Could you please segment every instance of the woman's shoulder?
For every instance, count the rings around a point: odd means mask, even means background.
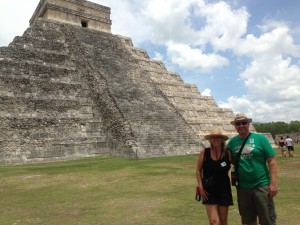
[[[210,148],[203,148],[199,150],[201,151],[200,152],[199,157],[203,158],[204,161],[210,154]]]
[[[199,155],[204,155],[206,151],[206,148],[200,148],[200,152]]]
[[[210,148],[208,147],[204,147],[200,149],[200,153],[203,152],[211,151],[210,150]]]

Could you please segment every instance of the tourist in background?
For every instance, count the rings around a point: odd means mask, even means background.
[[[289,155],[289,157],[293,157],[293,152],[294,150],[293,145],[293,141],[292,140],[288,135],[285,141],[285,143],[287,147]]]
[[[278,145],[281,151],[282,157],[286,157],[286,148],[285,141],[283,137],[280,137],[279,142],[278,140]]]
[[[262,134],[254,133],[250,133],[250,124],[252,120],[242,113],[238,113],[235,118],[231,123],[235,128],[238,133],[238,135],[232,138],[227,145],[227,149],[231,151],[232,157],[232,163],[237,164],[235,169],[238,169],[237,178],[237,197],[240,215],[241,215],[242,224],[247,225],[257,225],[257,217],[260,225],[276,225],[276,213],[273,198],[277,193],[277,166],[275,158],[275,151],[271,146],[269,140]],[[242,149],[238,162],[236,161],[238,153],[240,149]],[[246,139],[245,146],[241,148],[243,143]]]
[[[230,179],[228,173],[230,169],[231,164],[230,159],[230,152],[225,149],[225,141],[228,140],[228,136],[223,135],[220,129],[217,128],[212,130],[210,134],[205,136],[205,139],[210,141],[210,147],[201,149],[197,162],[196,176],[200,193],[202,200],[202,204],[205,204],[206,211],[210,225],[228,225],[228,210],[230,205],[233,205],[232,193],[231,190]]]

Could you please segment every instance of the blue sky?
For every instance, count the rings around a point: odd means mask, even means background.
[[[111,7],[112,33],[127,36],[131,38],[135,46],[146,50],[151,58],[162,61],[169,71],[177,72],[186,83],[196,84],[202,95],[212,95],[220,107],[233,109],[234,113],[241,112],[247,113],[255,122],[290,121],[296,120],[300,121],[300,16],[300,1],[288,0],[228,0],[224,1],[212,0],[205,1],[200,0],[92,0],[92,2]],[[40,0],[0,0],[0,46],[7,46],[15,36],[22,35],[29,25],[29,20]]]

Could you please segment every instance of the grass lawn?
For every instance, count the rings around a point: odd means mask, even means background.
[[[6,225],[93,225],[131,225],[135,224],[142,225],[204,225],[208,224],[205,212],[204,206],[198,203],[194,199],[196,180],[195,175],[196,155],[188,156],[154,158],[137,160],[133,159],[111,157],[91,158],[72,161],[0,167],[0,176],[1,180],[0,187],[0,225]],[[300,144],[295,149],[295,156],[291,158],[282,158],[279,152],[277,153],[279,193],[275,200],[278,217],[277,225],[300,225]],[[235,205],[230,207],[229,218],[229,225],[241,225],[237,208],[235,188],[233,190]]]

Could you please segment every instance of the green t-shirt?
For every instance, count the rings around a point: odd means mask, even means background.
[[[266,160],[270,157],[274,156],[276,153],[270,144],[269,140],[262,134],[255,133],[251,133],[251,134],[246,143],[241,154],[239,162],[238,173],[239,177],[239,181],[238,185],[242,188],[253,188],[270,184],[270,175]],[[227,149],[231,151],[233,160],[231,161],[235,164],[237,154],[239,151],[244,139],[242,139],[238,136],[234,136],[227,144]]]

